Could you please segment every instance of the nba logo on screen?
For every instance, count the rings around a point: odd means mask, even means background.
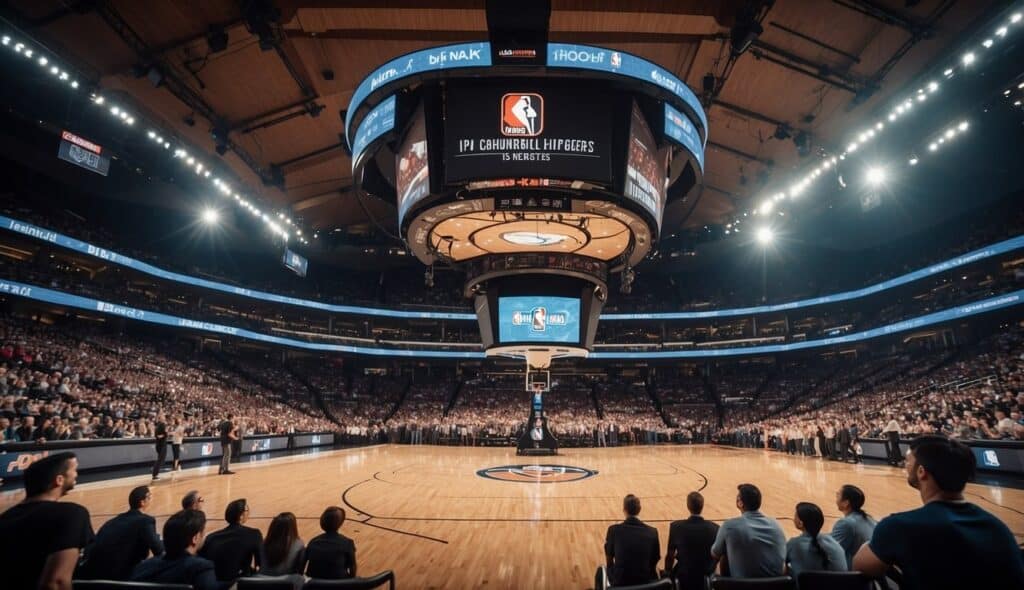
[[[547,312],[545,307],[534,308],[532,312],[532,330],[541,332],[545,331],[546,327]]]
[[[544,105],[543,98],[540,94],[532,93],[508,93],[503,96],[501,102],[501,121],[500,130],[502,135],[517,137],[533,137],[541,134],[544,126]]]
[[[1000,467],[1000,463],[997,456],[996,452],[993,450],[983,450],[983,462],[985,466],[990,467]]]

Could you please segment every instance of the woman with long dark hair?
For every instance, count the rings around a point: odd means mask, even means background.
[[[290,512],[283,512],[276,516],[270,523],[263,547],[264,553],[264,559],[260,574],[271,576],[293,574],[301,574],[304,557],[304,545],[298,534],[296,516]]]
[[[796,505],[794,524],[803,534],[788,541],[786,559],[791,575],[796,579],[802,571],[847,571],[847,561],[842,547],[831,536],[819,534],[825,521],[821,508],[812,503],[802,502]]]
[[[833,525],[831,535],[843,548],[847,559],[848,567],[852,568],[852,561],[853,557],[863,544],[870,540],[876,523],[863,509],[865,502],[865,496],[862,490],[856,486],[849,484],[845,484],[836,493],[836,505],[844,516]]]

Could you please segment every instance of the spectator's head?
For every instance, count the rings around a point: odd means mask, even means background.
[[[821,529],[824,523],[824,518],[822,510],[816,504],[805,502],[801,502],[796,505],[794,520],[794,524],[798,530],[808,533],[812,537],[817,536]]]
[[[704,505],[704,498],[698,491],[692,491],[687,496],[686,503],[688,511],[692,515],[701,515]]]
[[[866,499],[864,493],[859,487],[849,484],[844,484],[836,493],[836,500],[837,508],[845,515],[854,512],[866,515],[862,508]]]
[[[151,492],[149,486],[139,486],[131,490],[129,497],[129,507],[133,510],[143,510],[149,505],[151,498]]]
[[[635,517],[641,512],[641,503],[639,498],[633,494],[629,494],[624,497],[623,504],[623,511],[627,517]]]
[[[77,472],[78,462],[75,454],[71,452],[61,452],[43,458],[31,464],[24,472],[24,483],[27,498],[46,494],[56,498],[64,495],[74,488],[77,478]]]
[[[965,485],[975,474],[976,460],[969,447],[958,441],[939,435],[927,435],[911,439],[906,465],[908,485],[918,489],[924,502],[945,497],[960,499]]]
[[[225,520],[230,524],[244,524],[247,520],[249,511],[249,507],[246,499],[238,499],[231,502],[226,506],[224,516]]]
[[[747,483],[738,485],[738,493],[736,501],[737,507],[741,512],[756,511],[760,509],[762,500],[761,492],[755,485]]]
[[[272,566],[278,566],[284,563],[293,544],[299,538],[296,517],[292,512],[284,512],[277,515],[270,523],[264,545],[264,549],[268,564]]]
[[[191,490],[185,494],[181,502],[183,510],[202,510],[205,501],[204,499],[197,490]]]
[[[204,512],[197,510],[183,510],[171,516],[164,525],[163,532],[163,540],[167,559],[181,558],[187,554],[195,555],[202,545],[205,535],[206,518]]]
[[[324,510],[320,518],[320,526],[323,531],[327,533],[336,533],[341,527],[346,518],[346,514],[343,508],[336,506],[330,506]]]

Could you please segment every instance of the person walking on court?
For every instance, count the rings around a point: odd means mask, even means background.
[[[172,459],[173,457],[172,471],[177,471],[181,469],[180,453],[185,433],[185,429],[180,417],[174,419],[173,425],[170,433],[171,441]]]
[[[222,421],[219,426],[220,443],[222,448],[222,454],[219,474],[234,474],[230,469],[230,463],[232,455],[232,449],[234,441],[238,439],[237,430],[233,422],[233,415],[229,414],[226,420]]]
[[[157,456],[154,462],[152,470],[152,480],[159,480],[159,473],[166,459],[168,439],[167,425],[163,413],[157,415],[157,421],[155,427],[155,448]]]

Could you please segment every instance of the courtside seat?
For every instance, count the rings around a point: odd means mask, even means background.
[[[237,590],[297,590],[303,588],[305,580],[301,575],[293,574],[294,575],[271,576],[258,576],[239,578],[237,581]]]
[[[798,576],[798,585],[801,590],[868,590],[873,587],[873,583],[865,576],[859,572],[805,571]]]
[[[595,590],[674,590],[676,587],[675,582],[669,578],[664,578],[644,584],[624,586],[609,586],[606,566],[603,565],[598,567],[595,573]]]
[[[744,578],[722,577],[715,576],[708,578],[708,587],[712,590],[796,590],[797,586],[795,580],[789,576],[785,576],[765,578]]]
[[[168,590],[192,590],[192,586],[187,584],[171,584],[140,582],[105,580],[73,580],[72,586],[73,590],[153,590],[157,589]]]
[[[311,579],[303,586],[303,590],[335,590],[339,589],[352,590],[371,590],[387,583],[389,590],[395,590],[395,576],[393,570],[386,570],[370,577],[360,577],[343,580],[331,580]]]

